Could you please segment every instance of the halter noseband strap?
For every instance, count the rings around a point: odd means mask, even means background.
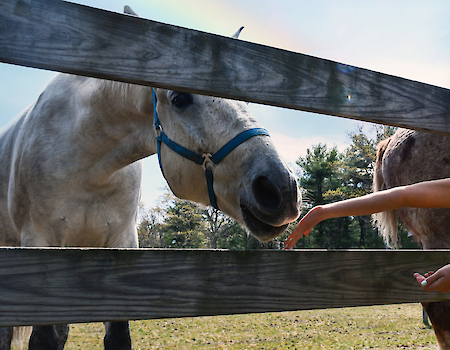
[[[254,136],[259,135],[263,135],[270,136],[267,130],[263,128],[254,128],[246,130],[236,136],[214,154],[208,153],[199,154],[189,150],[178,144],[167,137],[160,123],[156,109],[156,97],[153,87],[152,89],[154,112],[154,124],[156,132],[158,159],[161,171],[163,172],[161,160],[161,143],[165,144],[176,153],[188,159],[201,166],[205,172],[210,203],[214,208],[219,209],[216,200],[216,198],[213,187],[213,167],[223,160],[232,150],[245,141]]]

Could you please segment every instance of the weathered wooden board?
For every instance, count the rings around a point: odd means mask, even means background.
[[[100,10],[56,0],[2,0],[0,4],[0,62],[10,63],[77,74],[167,88],[189,91],[314,112],[430,131],[450,133],[450,94],[449,90],[301,54],[163,24],[152,21]]]
[[[133,319],[140,319],[263,312],[290,310],[340,307],[441,300],[450,296],[423,292],[412,276],[414,272],[438,268],[448,262],[449,251],[314,251],[267,251],[150,250],[68,249],[38,249],[6,248],[0,250],[0,326]]]

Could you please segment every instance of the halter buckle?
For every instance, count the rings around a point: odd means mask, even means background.
[[[204,171],[208,170],[211,171],[212,171],[214,167],[214,163],[211,159],[212,155],[209,153],[203,153],[202,156],[204,159],[202,165],[201,165]]]
[[[157,139],[159,139],[163,131],[163,129],[161,124],[155,124],[155,131]]]

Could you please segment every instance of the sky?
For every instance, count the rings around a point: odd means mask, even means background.
[[[130,0],[126,3],[116,0],[86,0],[73,2],[122,13],[124,5],[128,4],[143,18],[225,36],[230,36],[241,26],[245,27],[239,39],[247,41],[310,55],[450,89],[450,0],[423,1],[383,0],[372,1],[350,0],[291,0],[279,1],[257,0]],[[341,151],[350,143],[348,134],[362,125],[366,131],[370,131],[370,124],[346,119],[250,103],[250,110],[269,132],[280,154],[294,167],[296,158],[306,153],[306,149],[319,143],[325,143],[329,147],[337,146]],[[57,73],[43,70],[27,68],[0,63],[0,127],[4,126],[22,110],[35,101],[48,82]],[[154,207],[165,188],[165,181],[160,172],[155,155],[144,160],[144,174],[142,192],[142,200],[147,207]]]

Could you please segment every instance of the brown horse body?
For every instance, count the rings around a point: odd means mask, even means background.
[[[450,177],[450,137],[434,134],[403,129],[399,129],[393,136],[379,144],[375,168],[374,185],[374,191],[377,191],[424,181]],[[394,212],[386,212],[373,215],[388,245],[397,247],[397,213],[403,221],[415,239],[426,249],[450,249],[450,208],[435,209],[401,208]],[[439,345],[442,350],[450,350],[450,302],[441,302],[437,303],[422,303],[432,322]]]

